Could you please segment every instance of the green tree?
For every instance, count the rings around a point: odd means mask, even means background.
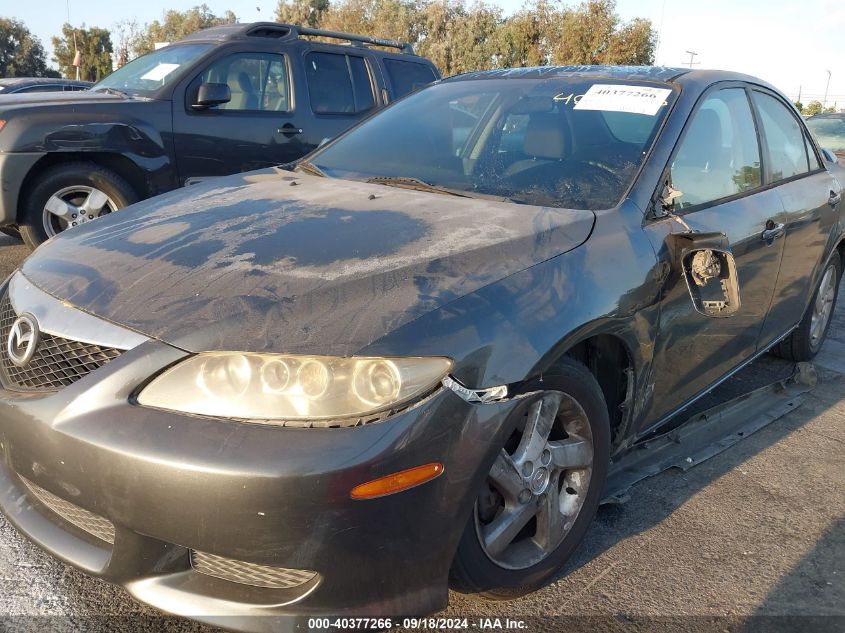
[[[813,100],[802,109],[802,114],[809,116],[818,114],[822,112],[823,106],[821,102],[817,100]]]
[[[62,37],[52,37],[54,53],[53,59],[57,62],[61,73],[68,78],[76,78],[76,69],[73,65],[76,49],[81,53],[80,79],[91,81],[98,81],[112,72],[112,56],[113,48],[109,31],[98,27],[84,28],[75,28],[66,23],[62,28]]]
[[[58,76],[58,73],[47,67],[46,55],[42,44],[21,21],[11,18],[0,18],[0,77],[25,77]]]
[[[156,20],[146,25],[130,45],[135,56],[153,51],[156,43],[171,43],[199,30],[224,24],[232,24],[237,22],[237,16],[231,11],[227,11],[221,16],[216,16],[206,4],[202,4],[183,12],[175,10],[164,11],[162,21]]]
[[[804,106],[801,101],[796,99],[793,103],[796,109],[797,109],[799,113],[803,112],[804,108]]]
[[[624,64],[647,65],[653,64],[656,35],[649,20],[637,18],[627,23],[622,23],[617,13],[615,0],[588,0],[575,8],[563,10],[563,27],[551,54],[553,64],[606,64],[613,65]]]
[[[330,6],[329,0],[279,0],[276,10],[276,19],[278,22],[308,26],[314,28],[320,26],[323,16]]]

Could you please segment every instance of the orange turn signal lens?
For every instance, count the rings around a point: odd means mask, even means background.
[[[0,129],[1,131],[5,124],[5,120],[0,120]]]
[[[380,478],[357,486],[353,488],[350,495],[352,499],[370,499],[384,496],[403,491],[419,485],[438,477],[444,470],[444,466],[439,463],[431,463],[388,475]]]

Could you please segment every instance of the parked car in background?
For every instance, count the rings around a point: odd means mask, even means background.
[[[0,225],[17,224],[25,241],[32,248],[54,234],[106,215],[138,200],[205,179],[294,161],[382,106],[440,77],[433,63],[414,54],[410,45],[393,41],[274,23],[224,25],[201,31],[125,65],[84,93],[26,95],[0,100]],[[307,39],[315,36],[352,45]]]
[[[136,598],[162,609],[239,630],[304,631],[313,615],[404,616],[430,613],[447,605],[447,586],[502,599],[534,591],[555,576],[581,542],[599,505],[611,459],[631,449],[711,388],[769,349],[791,360],[810,360],[825,340],[837,296],[845,247],[841,168],[820,159],[819,149],[788,99],[761,80],[734,73],[685,69],[578,66],[480,72],[447,79],[393,104],[287,170],[275,168],[220,179],[169,193],[63,235],[40,247],[0,290],[0,509],[42,548],[90,573],[122,585]]]
[[[0,97],[16,94],[23,94],[45,92],[76,92],[90,89],[94,85],[93,82],[56,78],[0,78]]]
[[[826,113],[812,116],[805,121],[810,130],[815,136],[822,148],[832,151],[838,158],[840,163],[845,165],[845,113]]]

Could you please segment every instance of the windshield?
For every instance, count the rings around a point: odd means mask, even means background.
[[[828,118],[810,119],[806,121],[807,125],[811,131],[816,137],[821,147],[826,149],[840,152],[845,151],[845,117],[841,118]]]
[[[127,64],[106,77],[94,86],[92,90],[114,89],[131,94],[149,95],[176,79],[202,55],[211,48],[212,44],[201,44],[197,43],[165,47],[138,58]]]
[[[472,195],[502,197],[524,204],[591,210],[614,207],[627,191],[658,129],[673,96],[671,89],[663,84],[565,78],[539,79],[485,79],[448,82],[431,86],[389,107],[311,157],[310,162],[329,176],[359,180],[378,178],[415,178],[425,183]]]

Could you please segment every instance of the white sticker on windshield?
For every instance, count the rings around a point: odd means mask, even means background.
[[[160,63],[141,77],[142,80],[160,81],[179,67],[179,64],[167,63]]]
[[[665,103],[666,98],[672,93],[670,89],[641,86],[606,84],[593,84],[581,98],[573,109],[625,112],[642,114],[654,116]]]

